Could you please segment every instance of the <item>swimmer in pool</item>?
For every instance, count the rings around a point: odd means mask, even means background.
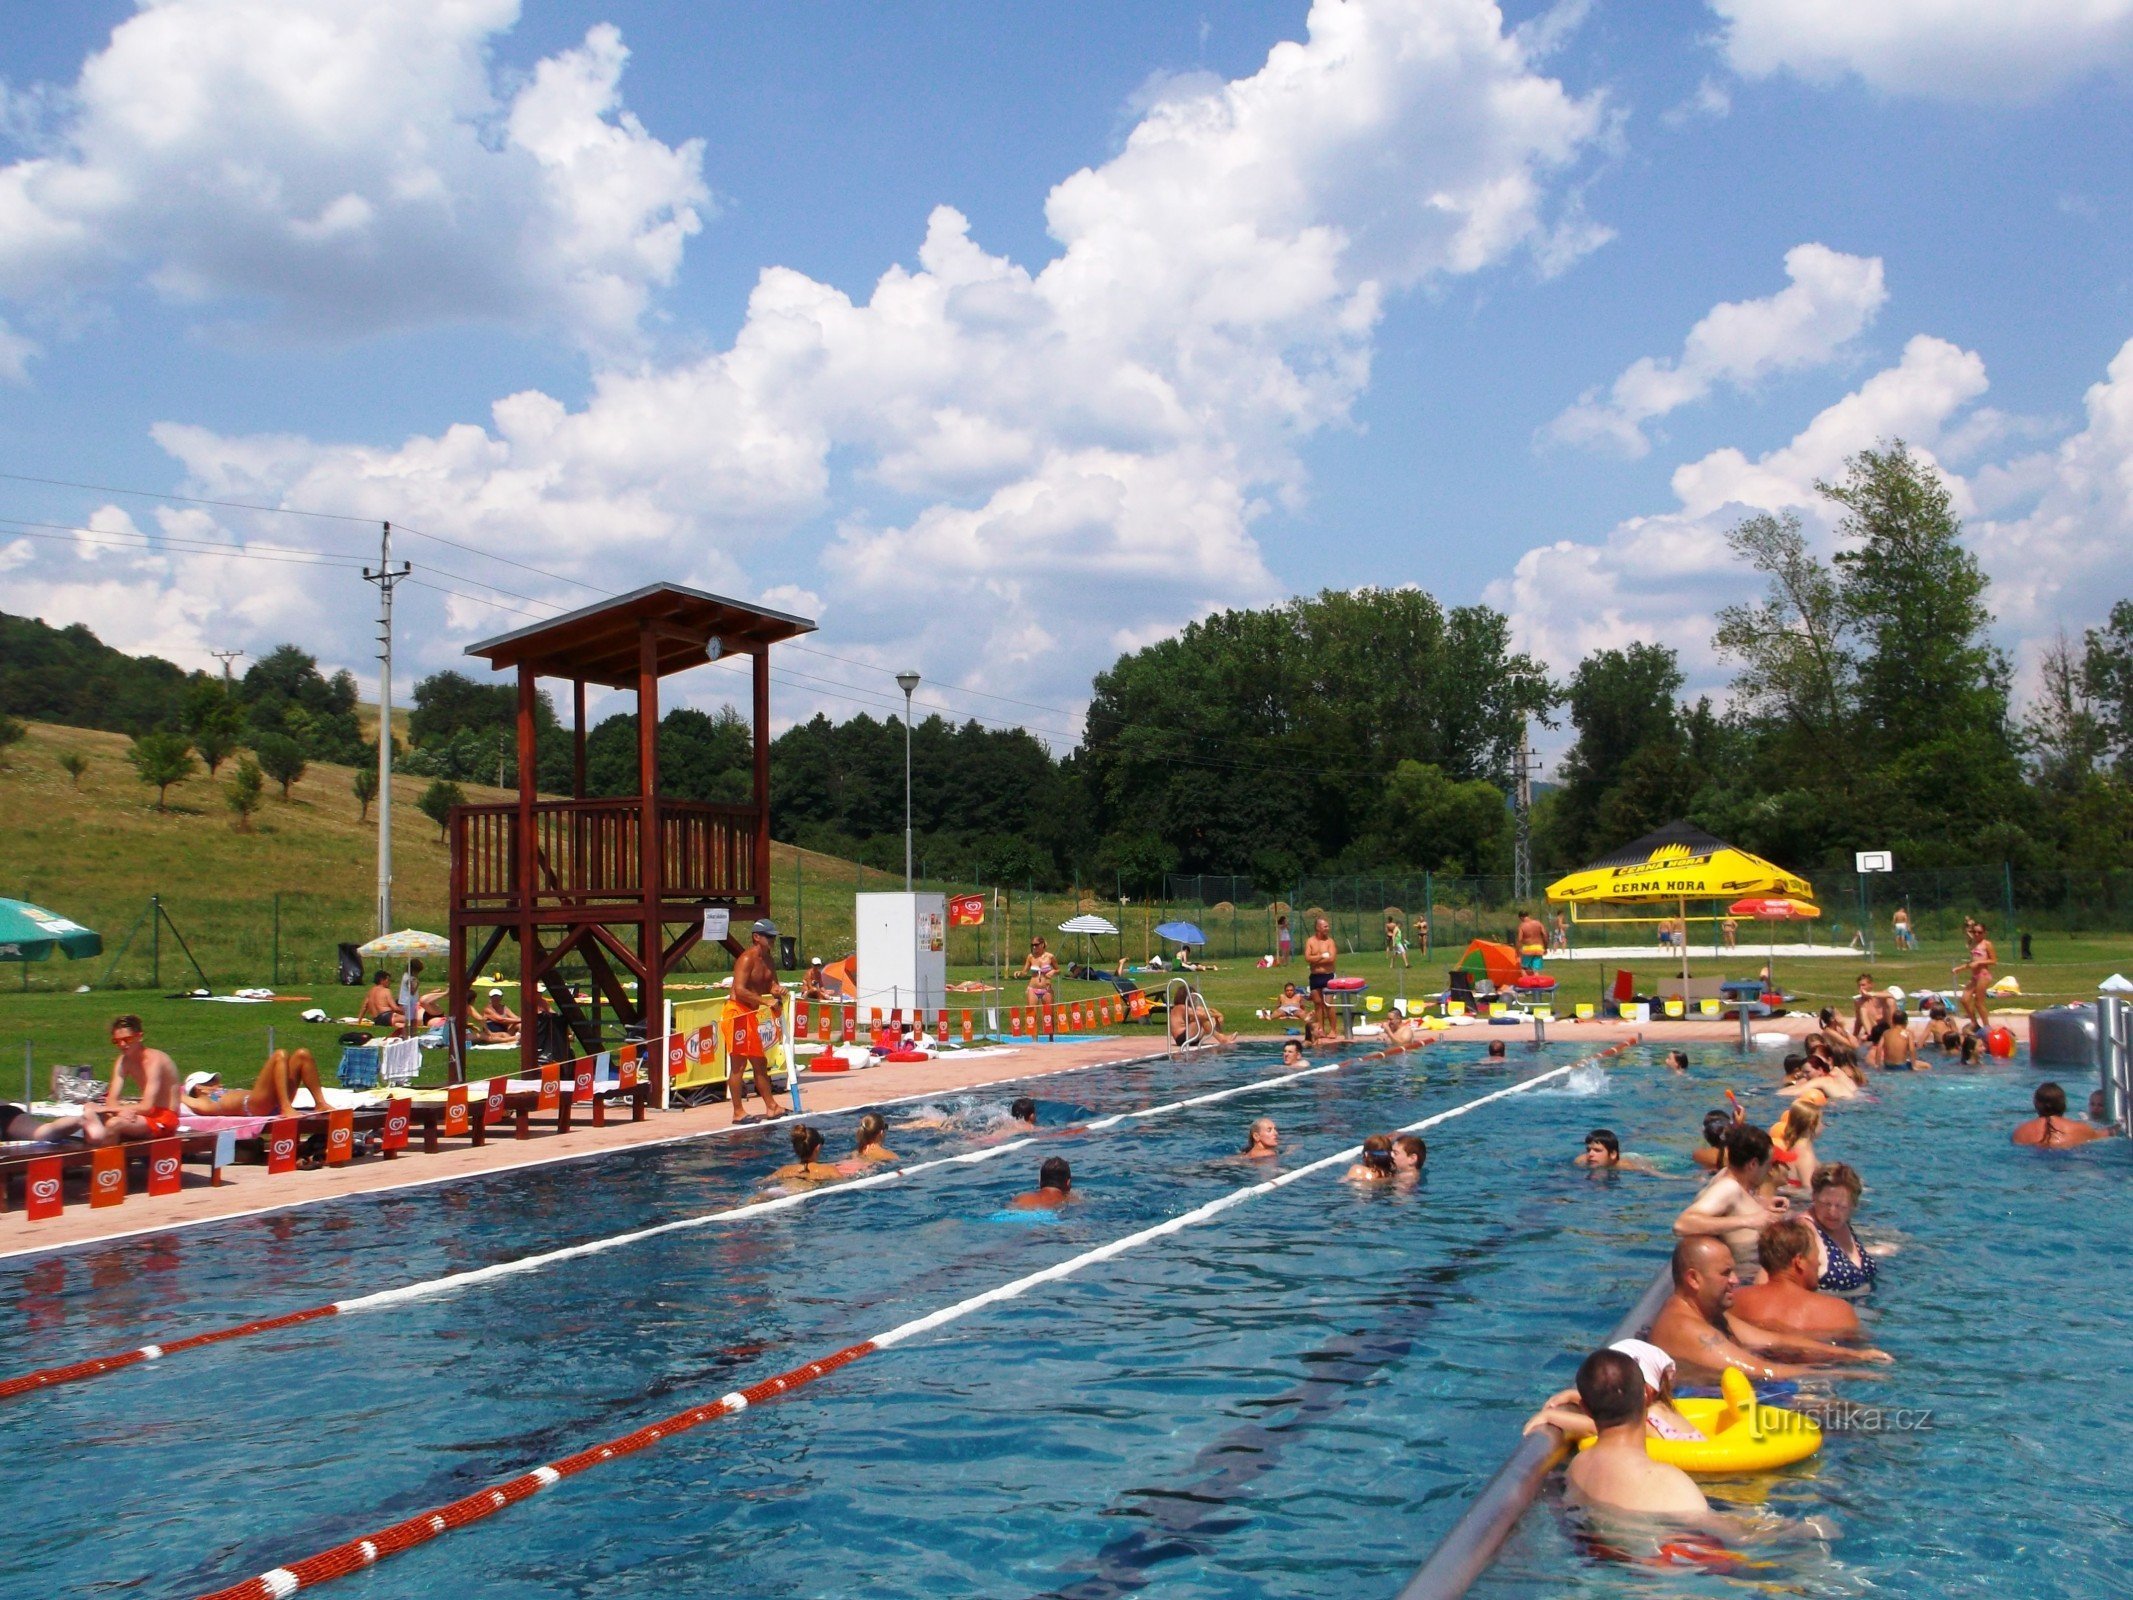
[[[1800,1377],[1811,1372],[1843,1370],[1831,1363],[1890,1363],[1893,1358],[1876,1349],[1839,1346],[1802,1335],[1781,1335],[1732,1318],[1728,1312],[1739,1286],[1738,1270],[1723,1240],[1690,1236],[1677,1242],[1671,1261],[1672,1292],[1655,1319],[1648,1337],[1677,1362],[1684,1378],[1700,1384],[1716,1383],[1724,1367],[1737,1367],[1749,1378],[1769,1380]]]
[[[1506,1046],[1504,1040],[1492,1040],[1488,1045],[1486,1054],[1488,1060],[1504,1060],[1507,1056]]]
[[[1678,1049],[1673,1049],[1668,1051],[1664,1061],[1665,1066],[1672,1071],[1685,1073],[1688,1068],[1688,1061],[1685,1051]]]
[[[1299,1040],[1291,1038],[1284,1041],[1280,1063],[1281,1067],[1287,1070],[1297,1070],[1306,1065],[1306,1059],[1303,1053],[1303,1046]]]
[[[1737,1262],[1746,1267],[1754,1262],[1757,1237],[1762,1228],[1787,1216],[1791,1203],[1783,1197],[1765,1201],[1757,1192],[1771,1164],[1772,1147],[1769,1135],[1759,1128],[1743,1125],[1732,1128],[1726,1136],[1726,1166],[1676,1218],[1672,1230],[1682,1238],[1717,1236],[1731,1249]],[[1760,1266],[1753,1267],[1754,1276],[1760,1278]]]
[[[1019,1133],[1032,1133],[1037,1131],[1036,1104],[1033,1098],[1025,1096],[1012,1101],[1009,1112],[1011,1121],[1018,1125],[1015,1131]]]
[[[1057,1156],[1046,1159],[1040,1168],[1038,1189],[1015,1198],[1009,1202],[1009,1210],[1057,1210],[1075,1201],[1069,1162]]]
[[[1622,1339],[1606,1347],[1630,1357],[1636,1363],[1645,1381],[1647,1434],[1653,1438],[1684,1441],[1707,1437],[1673,1405],[1676,1363],[1660,1348],[1641,1339]],[[1551,1396],[1521,1430],[1529,1435],[1543,1426],[1553,1426],[1570,1442],[1596,1435],[1593,1420],[1580,1403],[1577,1389],[1573,1387]]]
[[[1789,1219],[1766,1228],[1758,1240],[1758,1254],[1766,1281],[1736,1290],[1730,1310],[1735,1317],[1776,1334],[1801,1334],[1832,1340],[1858,1339],[1864,1331],[1856,1311],[1846,1298],[1816,1291],[1819,1272],[1813,1232],[1805,1222]]]
[[[1249,1126],[1246,1146],[1238,1153],[1240,1158],[1252,1160],[1269,1160],[1277,1158],[1279,1153],[1279,1138],[1277,1125],[1272,1118],[1262,1116]]]
[[[1715,1109],[1706,1113],[1703,1122],[1704,1144],[1692,1153],[1692,1158],[1698,1166],[1715,1171],[1724,1165],[1726,1135],[1739,1121],[1738,1116],[1721,1109]]]
[[[1582,1153],[1574,1159],[1574,1164],[1596,1171],[1617,1171],[1655,1176],[1667,1176],[1643,1158],[1633,1154],[1625,1156],[1621,1149],[1618,1135],[1606,1128],[1595,1128],[1586,1134]]]
[[[1392,1139],[1392,1181],[1397,1188],[1413,1188],[1422,1174],[1427,1158],[1427,1143],[1417,1134],[1399,1134]]]
[[[838,1166],[840,1171],[851,1173],[863,1170],[866,1166],[879,1163],[896,1163],[900,1159],[883,1144],[886,1128],[885,1119],[877,1112],[867,1112],[860,1119],[855,1136],[855,1150],[853,1156]]]
[[[2063,1087],[2054,1082],[2039,1084],[2033,1095],[2033,1104],[2037,1117],[2018,1126],[2011,1135],[2013,1144],[2039,1148],[2061,1149],[2113,1136],[2114,1130],[2067,1116],[2067,1100]]]
[[[1364,1140],[1360,1153],[1360,1159],[1343,1174],[1344,1181],[1368,1185],[1374,1185],[1390,1182],[1395,1170],[1392,1137],[1385,1134],[1373,1134]]]
[[[1578,1368],[1576,1390],[1581,1408],[1591,1421],[1596,1443],[1572,1457],[1566,1472],[1572,1499],[1596,1509],[1701,1522],[1711,1513],[1708,1501],[1687,1473],[1672,1465],[1652,1460],[1644,1446],[1648,1431],[1647,1383],[1636,1359],[1610,1347],[1591,1353]]]
[[[805,1123],[797,1123],[788,1131],[795,1161],[771,1173],[770,1181],[792,1192],[835,1181],[841,1175],[836,1167],[819,1161],[823,1142],[821,1133]]]

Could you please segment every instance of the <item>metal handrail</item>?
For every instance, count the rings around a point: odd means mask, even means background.
[[[1550,1426],[1525,1436],[1399,1593],[1396,1600],[1459,1600],[1491,1563],[1522,1515],[1530,1506],[1548,1472],[1569,1452],[1567,1442]],[[1603,1343],[1644,1336],[1671,1291],[1671,1269],[1663,1268]]]
[[[1178,1014],[1176,1009],[1181,990],[1186,1008],[1184,1014],[1186,1018],[1185,1032],[1181,1039],[1175,1032],[1172,1036],[1182,1048],[1194,1048],[1206,1038],[1199,1025],[1204,1003],[1188,979],[1174,975],[1166,982],[1165,995],[1166,1027],[1168,1018]]]

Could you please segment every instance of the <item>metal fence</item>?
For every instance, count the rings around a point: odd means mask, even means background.
[[[919,874],[916,887],[951,894],[982,893],[988,906],[984,925],[948,930],[948,957],[956,968],[1018,967],[1032,932],[1042,932],[1062,959],[1106,966],[1168,950],[1153,930],[1168,920],[1193,922],[1207,938],[1201,954],[1216,960],[1250,960],[1275,951],[1277,919],[1286,913],[1297,950],[1317,916],[1326,916],[1346,951],[1384,950],[1387,916],[1398,916],[1414,957],[1461,949],[1472,938],[1507,939],[1520,909],[1509,877],[1386,872],[1304,877],[1272,890],[1241,875],[1171,875],[1158,899],[1118,895],[1115,884],[1057,889]],[[239,884],[222,895],[71,895],[68,912],[104,932],[107,953],[91,961],[24,963],[0,983],[47,990],[90,984],[117,989],[266,986],[284,990],[333,984],[339,943],[366,939],[374,910],[366,897],[290,891],[249,893]],[[1980,917],[2010,957],[2023,933],[2044,937],[2133,934],[2133,871],[2018,870],[2002,865],[1857,874],[1848,867],[1805,871],[1824,914],[1819,921],[1788,926],[1787,938],[1848,945],[1863,924],[1880,950],[1893,950],[1893,912],[1903,906],[1918,938],[1942,944],[1958,938],[1963,917]],[[834,960],[854,949],[854,894],[903,888],[902,873],[783,852],[773,867],[773,905],[801,964],[814,954]],[[1116,936],[1061,936],[1058,924],[1092,911],[1120,928]],[[442,906],[403,895],[399,919],[411,926],[442,927]],[[1572,926],[1572,944],[1646,942],[1644,929],[1601,936],[1589,924]],[[694,951],[686,967],[723,976],[730,963],[721,950]],[[1536,872],[1542,886],[1562,872]]]

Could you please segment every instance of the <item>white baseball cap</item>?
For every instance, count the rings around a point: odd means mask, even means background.
[[[208,1071],[198,1071],[188,1075],[183,1082],[183,1092],[190,1093],[202,1086],[220,1081],[219,1073]]]
[[[1636,1339],[1623,1339],[1610,1344],[1610,1349],[1630,1356],[1638,1365],[1648,1388],[1661,1391],[1675,1370],[1675,1361],[1666,1351],[1647,1341]]]

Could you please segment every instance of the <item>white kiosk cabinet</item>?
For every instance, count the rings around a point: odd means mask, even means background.
[[[856,894],[856,930],[859,1013],[863,1023],[870,1008],[935,1015],[946,1003],[946,943],[945,896],[938,892]]]

